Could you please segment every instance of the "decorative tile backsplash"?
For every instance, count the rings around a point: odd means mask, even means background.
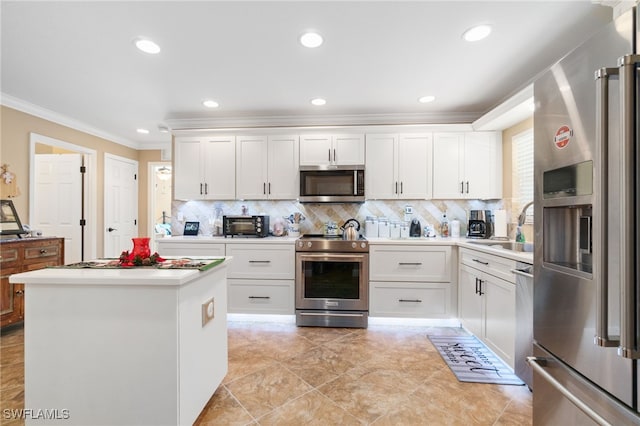
[[[457,200],[374,200],[359,204],[355,203],[327,204],[317,203],[300,203],[294,200],[278,201],[187,201],[173,200],[172,205],[172,235],[182,235],[185,221],[200,221],[200,235],[212,235],[214,212],[215,208],[221,207],[225,215],[239,215],[242,211],[242,206],[246,206],[249,214],[262,214],[269,215],[271,224],[276,217],[287,217],[296,212],[302,213],[306,219],[300,224],[300,232],[305,233],[324,233],[324,223],[331,220],[341,226],[347,219],[356,218],[364,228],[365,216],[385,216],[391,221],[404,221],[404,209],[408,204],[414,208],[412,218],[417,218],[423,227],[429,224],[438,228],[445,210],[449,221],[456,219],[461,222],[460,234],[465,236],[469,211],[476,209],[487,209],[492,210],[505,208],[503,201]],[[182,215],[183,221],[176,220]],[[510,226],[509,235],[512,231]]]

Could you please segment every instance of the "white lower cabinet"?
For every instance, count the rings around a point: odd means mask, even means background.
[[[481,340],[495,353],[512,368],[514,367],[516,318],[515,311],[516,296],[515,277],[509,270],[515,269],[516,261],[472,250],[461,248],[460,253],[459,282],[459,318],[463,326]]]
[[[455,264],[455,253],[450,246],[418,245],[380,245],[370,244],[370,316],[375,317],[449,318],[455,317],[456,284],[451,270]]]
[[[260,243],[244,244],[226,244],[226,255],[234,257],[228,272],[228,313],[236,313],[290,314],[294,314],[294,296],[295,252],[293,244],[282,244]]]
[[[221,256],[225,256],[225,244],[221,243],[199,242],[195,241],[191,242],[186,241],[182,242],[175,242],[168,238],[162,238],[157,240],[158,252],[162,256],[172,256],[193,257],[202,256],[200,257]]]

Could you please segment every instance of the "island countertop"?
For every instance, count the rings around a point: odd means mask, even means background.
[[[225,257],[223,262],[206,271],[201,271],[197,269],[165,269],[150,267],[106,268],[72,268],[56,267],[43,269],[11,275],[8,280],[12,283],[41,284],[61,283],[73,285],[105,285],[109,286],[130,285],[179,286],[189,283],[200,274],[225,267],[231,263],[233,257]],[[209,257],[202,260],[216,260],[224,257]]]

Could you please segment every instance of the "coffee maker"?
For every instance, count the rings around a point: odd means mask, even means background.
[[[472,238],[485,239],[490,238],[493,234],[493,214],[491,210],[470,210],[468,225],[468,238]]]

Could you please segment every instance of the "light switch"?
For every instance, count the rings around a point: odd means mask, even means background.
[[[213,319],[214,319],[214,298],[211,298],[203,303],[202,306],[202,326],[204,327],[207,323]]]

